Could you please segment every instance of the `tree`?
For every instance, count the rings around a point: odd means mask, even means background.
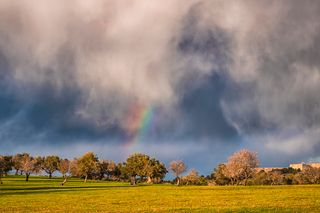
[[[21,163],[22,165],[21,170],[25,173],[26,177],[26,179],[24,180],[28,181],[29,179],[30,174],[34,171],[35,166],[35,162],[32,156],[31,156],[27,153],[23,153],[22,156]]]
[[[78,165],[78,171],[80,175],[81,176],[85,178],[84,181],[85,182],[86,182],[88,177],[92,177],[100,172],[99,170],[100,168],[98,159],[94,153],[92,152],[88,152],[79,158],[77,163]]]
[[[80,174],[78,164],[78,159],[74,158],[76,159],[73,159],[70,163],[70,172],[72,177],[80,177]]]
[[[110,179],[115,175],[115,174],[117,170],[117,166],[115,162],[111,160],[106,161],[108,162],[107,171],[106,169],[106,174],[109,180]]]
[[[167,172],[167,170],[164,164],[154,158],[152,158],[145,154],[137,153],[128,157],[128,159],[126,160],[124,173],[130,178],[130,183],[135,186],[137,176],[139,176],[141,181],[145,181],[146,178],[148,183],[157,183],[161,181],[165,176]]]
[[[268,174],[268,178],[272,186],[273,185],[279,185],[284,184],[284,179],[285,181],[284,175],[280,172],[282,171],[275,170],[273,171],[271,171],[266,174]]]
[[[108,162],[105,160],[100,160],[99,162],[100,170],[99,179],[102,180],[107,172],[108,168]]]
[[[253,184],[256,185],[269,185],[270,183],[270,177],[268,173],[263,170],[260,171],[254,175],[253,180]]]
[[[44,158],[40,156],[35,156],[37,157],[33,158],[33,162],[34,166],[33,169],[33,173],[36,173],[37,174],[41,172],[43,168],[42,167],[44,162]]]
[[[70,161],[67,159],[62,159],[59,161],[58,168],[58,169],[62,175],[64,179],[62,183],[63,186],[67,181],[67,173],[69,173],[70,169]]]
[[[23,170],[22,169],[22,160],[23,154],[15,154],[17,155],[13,156],[12,160],[14,169],[16,170],[15,175],[18,175],[19,171]]]
[[[191,185],[190,184],[194,185],[199,184],[200,180],[200,177],[198,171],[194,169],[191,169],[187,176],[184,177],[185,180],[187,185]]]
[[[225,175],[226,165],[224,164],[219,164],[217,168],[215,168],[213,173],[212,175],[213,181],[214,179],[215,184],[220,185],[228,185],[230,183],[230,179]]]
[[[67,159],[61,159],[59,162],[58,166],[58,170],[59,170],[63,177],[64,178],[65,178],[67,174],[70,170],[70,161]]]
[[[3,184],[2,179],[2,177],[5,172],[6,162],[4,156],[1,156],[0,154],[0,184]]]
[[[319,184],[320,182],[320,168],[315,168],[307,165],[302,171],[295,175],[295,179],[298,184]]]
[[[178,160],[170,162],[170,168],[173,172],[177,180],[177,185],[181,184],[180,183],[180,175],[185,172],[187,168],[185,164],[182,160]]]
[[[150,159],[150,157],[144,154],[138,153],[137,153],[128,157],[125,164],[125,170],[126,174],[130,177],[130,181],[131,185],[136,185],[136,177],[139,176],[142,180],[146,175],[147,177],[147,168],[148,162]]]
[[[2,172],[3,174],[1,175],[7,175],[8,172],[12,170],[13,163],[12,162],[12,156],[2,156],[3,160],[2,168]]]
[[[154,158],[152,158],[148,160],[145,170],[146,170],[147,180],[148,183],[158,183],[163,180],[163,179],[168,171],[167,170],[164,164]]]
[[[43,163],[42,167],[45,172],[49,175],[49,179],[53,178],[52,177],[52,174],[56,171],[58,170],[59,166],[60,158],[57,156],[46,156],[43,161]]]
[[[302,174],[308,179],[309,183],[314,184],[319,184],[320,182],[320,168],[315,168],[311,166],[307,166],[307,167],[303,169]]]
[[[114,174],[114,176],[118,179],[116,180],[124,181],[128,181],[129,177],[126,170],[126,163],[122,162],[121,162],[117,164],[116,167]]]
[[[252,177],[255,172],[255,168],[257,168],[259,164],[259,161],[257,157],[257,153],[244,149],[234,153],[233,155],[229,157],[227,164],[226,163],[225,175],[231,179],[231,183],[239,185],[242,180],[245,186],[247,183],[248,179]]]
[[[100,168],[100,180],[104,178],[105,174],[107,177],[107,179],[110,179],[112,175],[114,175],[116,169],[116,165],[114,161],[110,160],[102,160],[99,162]]]

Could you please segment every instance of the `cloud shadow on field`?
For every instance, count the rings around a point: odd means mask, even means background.
[[[15,188],[11,188],[1,189],[6,192],[0,193],[0,195],[16,195],[37,194],[43,194],[54,193],[75,192],[85,190],[86,192],[88,191],[107,190],[119,188],[119,189],[123,188],[138,187],[146,187],[150,185],[138,185],[134,186],[128,185],[119,185],[117,186],[67,186],[59,186],[53,187],[55,186],[47,187],[35,187]]]

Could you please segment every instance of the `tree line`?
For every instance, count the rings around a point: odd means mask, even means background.
[[[62,179],[62,186],[66,183],[69,177],[74,177],[83,178],[85,183],[88,179],[119,181],[127,181],[134,185],[138,182],[155,183],[160,183],[164,182],[164,178],[169,171],[165,164],[156,159],[145,154],[137,153],[129,156],[125,162],[116,163],[112,160],[106,160],[100,159],[92,152],[88,152],[81,156],[72,160],[59,158],[59,156],[53,155],[43,157],[39,156],[34,157],[27,153],[23,153],[12,156],[4,156],[0,155],[0,181],[2,185],[2,176],[6,175],[13,170],[16,175],[24,175],[27,182],[31,174],[39,174],[46,173],[50,179],[55,172],[60,172]],[[219,165],[214,170],[212,174],[207,176],[199,175],[197,170],[191,169],[187,175],[183,176],[187,169],[186,164],[181,160],[170,161],[169,170],[174,174],[175,179],[167,182],[173,182],[179,185],[265,185],[288,184],[309,184],[320,183],[320,168],[307,167],[301,171],[292,168],[276,169],[270,171],[258,170],[259,162],[257,153],[246,150],[240,150],[229,157],[227,162]]]
[[[136,184],[137,178],[140,181],[145,181],[149,183],[160,183],[168,172],[164,164],[161,162],[144,154],[137,153],[129,156],[126,162],[122,162],[117,164],[111,160],[99,160],[97,156],[92,152],[87,152],[82,156],[73,160],[65,159],[61,159],[59,156],[53,155],[42,157],[40,156],[34,157],[27,153],[17,154],[13,156],[0,156],[0,181],[2,176],[7,174],[12,170],[14,170],[16,175],[25,175],[25,180],[28,181],[31,174],[40,174],[44,171],[50,179],[55,172],[60,172],[63,178],[62,186],[67,182],[68,177],[76,177],[83,178],[85,183],[89,179],[123,181],[130,181],[132,185]]]

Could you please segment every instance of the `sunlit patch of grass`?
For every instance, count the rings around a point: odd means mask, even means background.
[[[91,181],[84,183],[79,179],[70,179],[65,186],[61,186],[61,178],[54,178],[50,180],[45,177],[31,177],[29,182],[25,182],[23,177],[5,177],[2,185],[0,185],[0,212],[235,212],[318,212],[320,208],[320,185],[272,186],[252,186],[246,187],[240,186],[236,187],[232,186],[182,186],[178,187],[173,185],[148,185],[144,184],[136,186],[131,186],[127,183],[110,182],[102,181]]]

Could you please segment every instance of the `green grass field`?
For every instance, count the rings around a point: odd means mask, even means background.
[[[4,184],[0,186],[0,212],[227,212],[270,212],[320,212],[320,185],[288,186],[251,186],[245,187],[239,186],[235,187],[229,186],[182,186],[178,187],[173,185],[145,185],[131,186],[126,183],[120,183],[100,181],[91,181],[84,183],[78,179],[71,179],[65,186],[61,186],[61,179],[55,178],[50,180],[44,177],[31,177],[29,182],[25,182],[22,177],[8,177],[3,179]]]

